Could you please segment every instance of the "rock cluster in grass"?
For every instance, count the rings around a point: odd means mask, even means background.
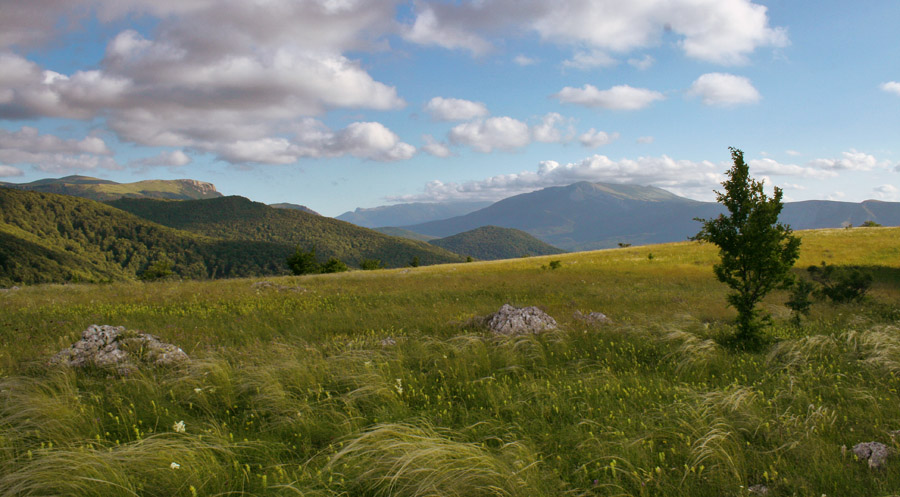
[[[587,314],[582,313],[580,310],[577,310],[573,313],[575,318],[588,324],[594,326],[605,324],[611,324],[612,320],[604,314],[599,312],[590,312]]]
[[[127,374],[142,366],[148,365],[163,366],[173,366],[189,360],[187,354],[177,346],[160,341],[157,337],[135,330],[126,330],[123,326],[92,325],[82,332],[82,338],[71,346],[59,352],[50,360],[50,364],[59,364],[79,368],[93,367],[101,369],[111,369],[121,374]]]
[[[300,293],[306,292],[306,289],[298,286],[288,286],[277,284],[267,280],[262,280],[252,284],[251,287],[256,290],[267,290],[269,289],[279,291],[288,291]]]
[[[756,484],[749,487],[748,490],[750,494],[763,496],[768,495],[769,489],[766,485],[762,484]]]
[[[883,467],[887,459],[890,454],[889,449],[886,445],[879,442],[871,441],[873,442],[868,442],[856,444],[852,449],[854,454],[861,460],[867,460],[870,468],[877,469]]]
[[[492,315],[488,323],[489,328],[495,333],[510,336],[539,333],[557,328],[557,323],[555,319],[536,307],[533,306],[521,308],[517,308],[505,303],[498,312]]]

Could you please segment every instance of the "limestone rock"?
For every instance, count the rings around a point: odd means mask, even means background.
[[[580,311],[576,310],[574,314],[575,318],[584,322],[590,325],[594,325],[611,324],[612,320],[604,314],[599,312],[591,312],[587,314],[584,314]]]
[[[557,323],[555,319],[536,307],[517,308],[505,303],[497,313],[493,314],[488,324],[493,333],[511,336],[526,334],[535,334],[550,330],[557,329]]]
[[[769,491],[768,487],[763,484],[755,484],[748,488],[749,493],[755,495],[759,495],[763,496],[768,495]]]
[[[853,447],[853,453],[861,460],[868,460],[869,467],[874,469],[881,468],[884,464],[889,455],[889,450],[887,446],[879,442],[874,442],[859,443]]]
[[[188,356],[177,346],[160,341],[157,337],[135,330],[127,330],[122,326],[92,325],[82,332],[82,338],[67,349],[62,350],[49,361],[53,364],[60,364],[78,368],[91,367],[116,370],[119,374],[125,374],[142,365],[151,365],[170,366],[179,364],[188,360]]]

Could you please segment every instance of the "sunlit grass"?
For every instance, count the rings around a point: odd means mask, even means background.
[[[894,495],[900,487],[900,471],[872,471],[843,448],[874,439],[900,449],[892,430],[900,430],[900,243],[900,228],[804,231],[798,274],[811,264],[857,265],[874,269],[875,282],[866,302],[846,306],[818,302],[799,329],[790,322],[782,294],[771,295],[763,304],[774,320],[766,332],[771,344],[758,353],[736,352],[719,345],[730,332],[734,311],[724,306],[725,288],[712,277],[715,246],[685,243],[488,262],[272,279],[271,287],[246,279],[209,282],[130,283],[30,287],[0,295],[0,495],[304,495],[309,496],[468,495],[505,496],[575,495],[696,496],[748,495],[750,485],[765,483],[773,495]],[[125,377],[47,368],[44,362],[91,324],[113,324],[146,331],[183,347],[193,360],[180,369],[150,369]],[[474,323],[505,303],[540,306],[560,322],[560,331],[537,336],[497,338]],[[574,311],[606,313],[615,323],[592,327],[575,318]],[[551,260],[561,260],[560,269],[542,269]]]

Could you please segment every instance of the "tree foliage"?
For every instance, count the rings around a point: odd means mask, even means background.
[[[315,247],[307,251],[298,246],[294,253],[289,256],[286,261],[288,266],[295,275],[312,274],[322,273],[322,266],[317,262]]]
[[[725,189],[724,193],[716,191],[717,201],[727,208],[728,214],[721,214],[715,219],[696,219],[703,223],[702,230],[693,238],[713,243],[719,247],[721,261],[713,267],[716,277],[734,290],[727,296],[728,303],[737,310],[738,342],[748,345],[759,339],[758,334],[762,315],[756,307],[759,301],[773,289],[787,287],[792,280],[790,270],[799,256],[800,240],[793,235],[790,227],[777,221],[782,208],[782,189],[774,187],[774,196],[770,198],[763,192],[763,182],[751,178],[741,150],[731,147],[733,166],[727,173],[728,179],[722,184]]]

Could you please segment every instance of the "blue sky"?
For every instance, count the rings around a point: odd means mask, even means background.
[[[710,201],[729,164],[729,145],[743,149],[753,175],[785,189],[785,199],[900,200],[900,39],[898,2],[699,0],[559,0],[401,1],[387,0],[0,0],[0,181],[23,182],[78,173],[118,181],[187,178],[213,182],[221,192],[268,203],[295,202],[332,216],[353,208],[412,201],[490,200],[581,180],[655,185],[692,198]]]

